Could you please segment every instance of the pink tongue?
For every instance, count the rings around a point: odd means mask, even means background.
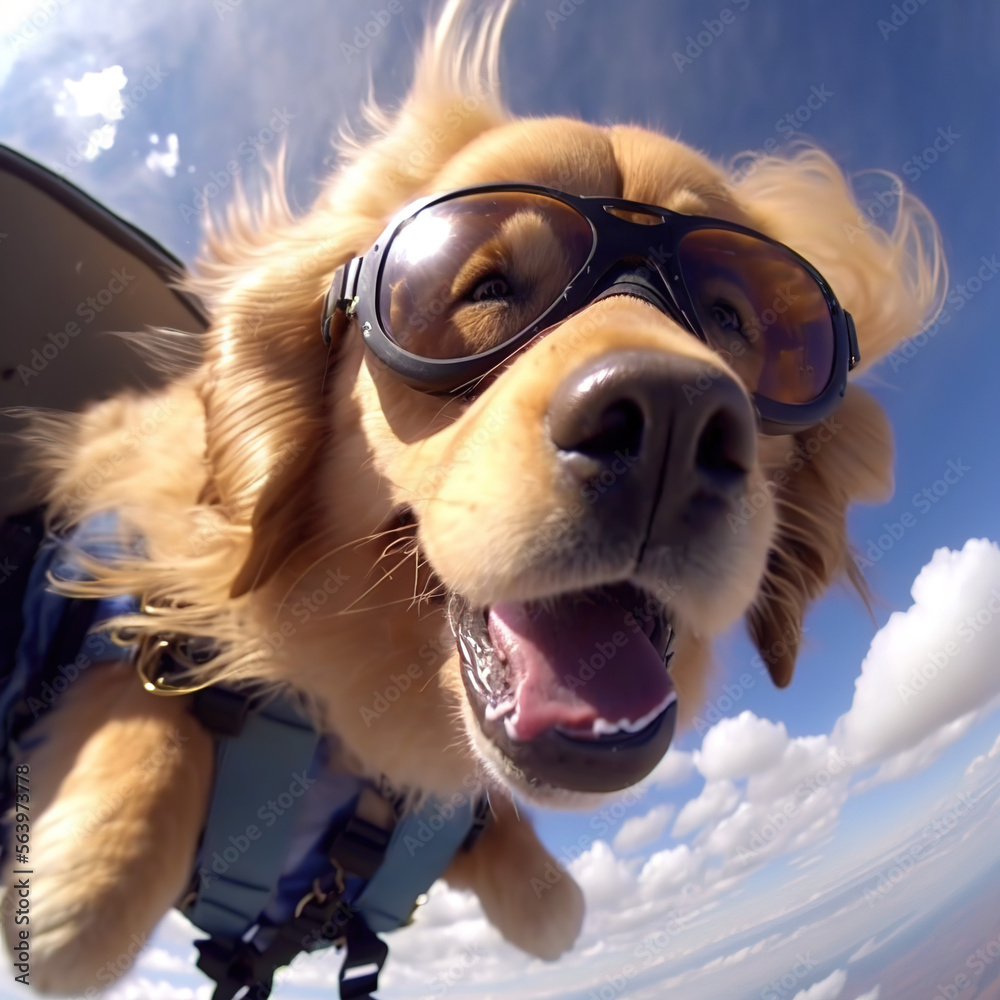
[[[578,736],[597,735],[642,721],[648,724],[674,691],[665,665],[638,624],[625,624],[626,610],[611,597],[603,594],[588,599],[568,598],[560,600],[552,610],[514,603],[498,603],[489,611],[488,626],[495,652],[507,660],[511,685],[515,691],[516,707],[513,715],[505,721],[509,733],[516,740],[529,740],[555,725]],[[598,719],[608,725],[593,726]]]

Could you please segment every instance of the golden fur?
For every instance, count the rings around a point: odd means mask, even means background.
[[[750,225],[790,245],[816,265],[856,320],[865,367],[918,330],[939,305],[945,274],[934,224],[918,201],[905,194],[892,233],[866,225],[840,171],[826,154],[807,146],[755,160],[732,184],[725,171],[680,143],[637,127],[598,127],[567,119],[516,120],[501,103],[496,59],[505,5],[471,27],[465,2],[453,0],[429,35],[408,98],[394,115],[370,108],[371,139],[352,142],[310,211],[296,218],[285,203],[279,163],[267,194],[255,209],[238,196],[222,227],[210,227],[204,257],[190,283],[213,316],[200,363],[156,395],[122,395],[75,417],[40,417],[30,431],[52,521],[58,527],[110,508],[147,540],[145,559],[94,568],[95,581],[74,589],[85,594],[140,593],[156,612],[126,623],[140,632],[210,636],[224,645],[210,678],[263,678],[301,691],[323,726],[338,734],[358,768],[404,787],[447,795],[467,787],[468,774],[488,775],[497,823],[449,872],[451,884],[473,888],[501,933],[527,951],[552,959],[573,945],[583,917],[582,894],[567,875],[539,899],[529,880],[552,859],[503,797],[503,767],[472,724],[438,593],[442,587],[476,601],[523,600],[553,592],[542,560],[546,529],[574,499],[551,467],[541,417],[570,360],[581,365],[615,347],[670,352],[726,367],[705,345],[641,302],[620,296],[590,305],[515,359],[472,404],[416,393],[367,356],[355,326],[342,323],[329,350],[317,333],[323,300],[337,267],[370,246],[394,211],[421,194],[494,181],[532,181],[580,194],[609,194]],[[137,933],[146,935],[186,888],[212,774],[211,741],[177,700],[147,696],[129,669],[114,667],[87,673],[43,724],[48,740],[30,757],[35,791],[32,971],[39,990],[84,991]],[[747,492],[767,498],[759,512],[724,541],[725,559],[688,576],[670,596],[680,637],[674,676],[683,712],[694,714],[706,688],[711,638],[744,615],[777,684],[790,680],[805,606],[841,575],[856,579],[844,522],[849,502],[883,499],[891,490],[891,437],[881,409],[853,385],[809,461],[792,461],[795,439],[761,437]],[[431,650],[422,678],[379,724],[360,711],[423,651]],[[171,741],[174,750],[153,777],[116,796],[136,768]],[[298,613],[318,591],[329,595],[310,614]],[[396,520],[403,507],[412,510],[418,529]],[[776,494],[768,485],[780,469],[788,473]],[[562,587],[589,585],[585,569]],[[95,485],[94,469],[113,470]],[[105,803],[100,823],[87,821]]]

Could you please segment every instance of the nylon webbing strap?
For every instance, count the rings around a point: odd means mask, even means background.
[[[473,827],[479,804],[477,800],[467,800],[457,806],[450,802],[429,798],[419,811],[407,813],[397,824],[383,862],[355,902],[354,907],[363,914],[369,926],[376,932],[392,930],[408,922],[416,898],[427,892],[435,880],[440,877],[464,843]]]
[[[340,1000],[375,1000],[370,996],[378,986],[379,975],[388,955],[388,947],[367,925],[361,915],[355,915],[346,928],[346,940],[347,952],[339,974]]]
[[[281,699],[248,716],[239,737],[219,737],[214,790],[202,844],[197,898],[185,913],[193,923],[217,939],[237,940],[257,919],[279,881],[293,833],[297,811],[310,780],[307,772],[318,742],[318,734],[289,701]]]

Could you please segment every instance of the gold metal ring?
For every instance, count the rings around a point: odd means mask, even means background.
[[[329,897],[329,894],[323,892],[320,888],[320,881],[318,877],[313,882],[312,889],[304,896],[300,900],[295,908],[294,915],[296,919],[300,917],[306,905],[315,900],[319,905],[323,905]]]
[[[162,651],[171,644],[169,640],[154,636],[140,640],[136,661],[136,670],[145,690],[158,696],[167,697],[176,697],[190,694],[211,686],[215,683],[214,679],[195,684],[183,686],[173,686],[161,675],[157,675],[155,668],[160,661]]]

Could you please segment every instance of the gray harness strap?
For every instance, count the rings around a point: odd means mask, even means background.
[[[218,736],[214,790],[203,838],[197,898],[186,912],[188,919],[214,937],[229,940],[239,939],[259,916],[278,884],[308,782],[306,775],[320,737],[288,699],[280,699],[247,716],[239,733]]]

